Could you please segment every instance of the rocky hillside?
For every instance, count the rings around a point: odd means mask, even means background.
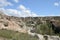
[[[38,34],[47,35],[52,35],[57,36],[55,35],[60,36],[60,17],[58,16],[53,17],[55,16],[50,17],[52,16],[46,17],[24,17],[26,18],[22,17],[17,17],[5,15],[3,12],[0,12],[0,30],[10,30],[18,32],[26,33],[33,35],[35,34],[33,33],[37,33],[35,36]],[[31,32],[32,33],[30,33],[30,32]]]
[[[48,22],[53,21],[54,25],[58,27],[59,26],[60,28],[60,17],[59,16],[51,17],[25,17],[27,18],[20,17],[8,16],[6,15],[2,12],[0,12],[0,29],[4,29],[17,31],[21,32],[28,32],[26,30],[30,28],[30,27],[35,28],[37,28],[37,26],[40,26],[44,24],[47,24],[47,22],[50,23]],[[23,31],[22,30],[23,28]]]

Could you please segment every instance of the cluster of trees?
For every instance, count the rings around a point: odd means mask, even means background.
[[[35,32],[41,34],[46,35],[44,34],[51,35],[59,35],[59,33],[55,34],[54,30],[52,29],[52,25],[48,19],[44,25],[43,23],[38,25],[37,23]]]

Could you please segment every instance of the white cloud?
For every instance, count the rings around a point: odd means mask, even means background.
[[[14,2],[18,3],[20,1],[18,0],[14,0]]]
[[[22,13],[22,12],[15,9],[8,9],[0,8],[0,11],[4,12],[4,14],[11,16],[23,17],[25,17],[27,16]]]
[[[32,12],[31,10],[27,9],[24,5],[20,5],[18,8],[20,9],[22,14],[24,14],[24,17],[29,16],[33,16],[33,17],[37,16],[37,14]]]
[[[14,16],[21,17],[22,13],[21,15],[21,12],[15,9],[6,9],[6,11],[5,12],[9,15]]]
[[[59,2],[55,2],[54,4],[55,6],[59,6],[60,4]]]
[[[29,16],[34,17],[38,16],[38,15],[25,7],[26,6],[20,5],[18,8],[21,10],[11,9],[12,8],[8,9],[0,8],[0,11],[2,11],[6,14],[12,16],[23,17],[31,17]]]
[[[9,6],[7,5],[11,6],[14,5],[6,0],[0,0],[0,7]]]
[[[17,8],[23,11],[27,10],[26,9],[23,5],[21,5]]]
[[[7,15],[9,14],[7,12],[6,14],[6,9],[2,8],[0,8],[0,11]]]
[[[7,9],[7,11],[14,14],[19,14],[17,13],[18,11],[14,9]]]
[[[38,15],[32,12],[32,17],[37,17]]]

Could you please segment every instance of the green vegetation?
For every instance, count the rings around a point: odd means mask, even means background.
[[[9,30],[2,30],[4,29],[0,30],[0,37],[7,38],[9,40],[9,39],[14,40],[38,40],[37,37],[33,37],[29,35],[26,33],[21,33]]]
[[[46,35],[44,34],[48,35],[60,35],[59,33],[57,34],[55,34],[53,30],[52,29],[51,25],[49,21],[48,21],[44,24],[38,24],[40,25],[36,24],[36,28],[35,32],[41,34]]]
[[[42,35],[47,34],[49,35],[50,34],[49,30],[49,26],[48,28],[47,24],[39,24],[41,25],[37,25],[36,32],[40,34],[44,34]]]

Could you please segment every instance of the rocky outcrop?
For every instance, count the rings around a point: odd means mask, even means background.
[[[24,23],[23,25],[24,21],[23,23],[22,20],[17,17],[9,16],[6,15],[1,12],[0,15],[0,29],[4,29],[16,31],[25,33],[26,31],[26,29],[24,29]]]
[[[59,33],[60,33],[60,21],[58,20],[51,20],[50,23],[52,28],[56,34]]]

